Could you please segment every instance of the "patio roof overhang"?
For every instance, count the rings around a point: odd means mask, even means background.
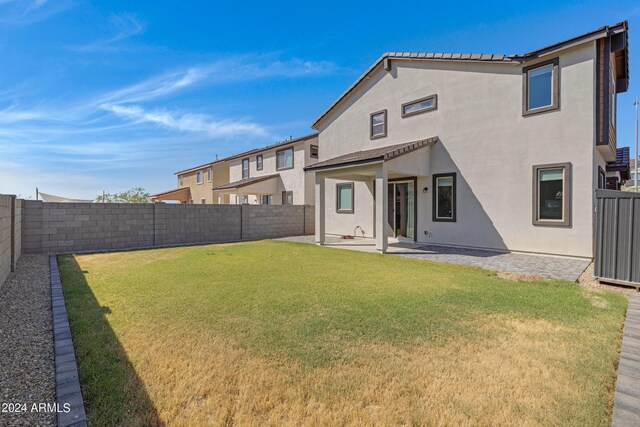
[[[354,152],[327,160],[305,167],[303,170],[317,172],[326,171],[349,168],[359,166],[370,165],[388,162],[392,160],[420,149],[434,145],[440,139],[436,136],[430,138],[416,141]]]
[[[175,200],[179,201],[186,202],[190,199],[190,191],[189,187],[174,189],[152,195],[151,198],[152,201],[169,200]]]
[[[270,175],[260,176],[241,180],[218,186],[213,189],[216,193],[234,193],[257,194],[274,194],[276,181],[280,175],[278,174],[272,174]]]

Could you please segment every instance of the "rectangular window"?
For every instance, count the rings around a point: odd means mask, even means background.
[[[294,153],[293,148],[286,148],[288,149],[281,150],[276,152],[276,170],[288,169],[293,168],[294,164]]]
[[[570,226],[570,189],[571,163],[563,163],[561,164],[545,165],[533,167],[534,180],[533,197],[533,225],[541,225]]]
[[[319,154],[319,149],[317,145],[311,145],[310,148],[310,157],[313,158],[318,158]]]
[[[606,175],[604,169],[600,166],[598,166],[598,189],[602,189],[606,188]]]
[[[558,71],[559,65],[558,57],[553,60],[523,68],[523,115],[533,114],[553,110],[559,108],[559,78]]]
[[[293,205],[293,191],[283,191],[282,194],[282,205]]]
[[[256,157],[256,170],[263,170],[263,155],[259,155],[257,156]]]
[[[456,222],[456,173],[447,173],[445,174],[437,174],[433,176],[433,213],[432,220],[438,222]]]
[[[249,159],[243,159],[242,162],[242,179],[245,179],[249,178],[250,174],[249,173]]]
[[[386,137],[387,133],[387,110],[383,110],[378,112],[372,113],[370,116],[370,138],[373,139],[384,137]]]
[[[203,171],[201,170],[199,171],[197,171],[197,184],[202,184],[203,182]]]
[[[206,202],[205,198],[202,198],[201,200],[201,204],[206,204]]]
[[[179,187],[182,187],[183,185],[183,176],[181,175],[179,175]]]
[[[427,97],[418,100],[403,104],[402,107],[402,117],[406,117],[422,113],[433,110],[437,109],[437,98],[435,94]]]
[[[272,195],[261,195],[260,198],[260,203],[264,205],[271,205],[272,203]]]
[[[207,181],[210,182],[212,181],[212,168],[208,168],[207,173]]]
[[[336,192],[337,196],[336,201],[336,211],[339,213],[354,213],[354,198],[353,183],[340,183],[336,185]]]
[[[248,195],[243,195],[242,198],[242,204],[248,204]]]

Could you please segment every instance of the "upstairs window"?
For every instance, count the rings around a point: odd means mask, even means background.
[[[183,180],[183,176],[181,175],[179,175],[178,179],[179,183],[179,187],[182,187],[184,183]]]
[[[387,110],[384,110],[370,114],[370,138],[373,139],[379,138],[386,137],[387,133]]]
[[[310,157],[313,158],[318,158],[319,154],[319,149],[318,145],[311,145],[310,148]]]
[[[199,171],[197,171],[197,184],[202,184],[203,182],[203,171],[201,170]]]
[[[433,195],[433,213],[432,220],[438,222],[456,222],[456,173],[447,173],[445,174],[437,174],[433,176],[433,186],[434,190]]]
[[[246,179],[249,178],[249,159],[243,159],[242,162],[242,179]]]
[[[437,109],[436,99],[436,95],[430,95],[432,96],[425,97],[418,100],[403,104],[402,107],[402,117],[406,117],[418,114]]]
[[[281,150],[276,152],[276,169],[278,170],[289,169],[294,167],[294,153],[293,148],[286,148],[288,149]]]
[[[256,156],[256,169],[260,171],[263,170],[263,155],[260,155]]]
[[[208,168],[207,173],[207,181],[210,182],[212,181],[212,168]]]
[[[523,76],[524,80],[523,89],[523,115],[528,115],[553,110],[559,108],[559,87],[558,64],[558,58],[539,64],[523,68]]]
[[[571,163],[558,164],[535,166],[533,168],[534,177],[533,200],[533,225],[539,225],[562,226],[570,226],[570,215]]]

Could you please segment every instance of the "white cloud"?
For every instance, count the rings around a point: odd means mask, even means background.
[[[260,137],[267,136],[267,130],[259,124],[244,121],[234,120],[217,120],[212,116],[203,114],[183,113],[173,113],[161,110],[157,110],[147,111],[141,107],[136,105],[123,106],[119,105],[104,105],[103,108],[114,113],[119,116],[139,122],[137,123],[147,122],[161,125],[168,128],[180,131],[197,132],[201,132],[213,137],[226,137],[240,135],[247,135]]]
[[[0,24],[7,25],[28,25],[42,21],[58,13],[63,11],[72,6],[72,1],[68,0],[58,0],[54,1],[42,0],[22,1],[24,0],[0,0]]]
[[[84,45],[71,47],[70,49],[79,52],[97,52],[118,51],[123,47],[118,45],[119,42],[143,33],[146,29],[146,24],[140,21],[134,14],[128,13],[122,13],[120,14],[115,14],[110,17],[110,24],[115,30],[115,34],[108,38],[100,40]]]

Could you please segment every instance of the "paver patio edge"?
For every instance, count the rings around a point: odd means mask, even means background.
[[[634,425],[640,425],[640,295],[630,295],[623,333],[623,337],[616,385],[612,421],[612,427],[624,427]]]
[[[87,426],[86,412],[80,386],[78,371],[73,344],[64,298],[56,256],[50,254],[49,259],[52,309],[55,355],[56,401],[59,407],[58,418],[58,427],[81,426]],[[64,412],[66,403],[70,406],[70,411]]]

